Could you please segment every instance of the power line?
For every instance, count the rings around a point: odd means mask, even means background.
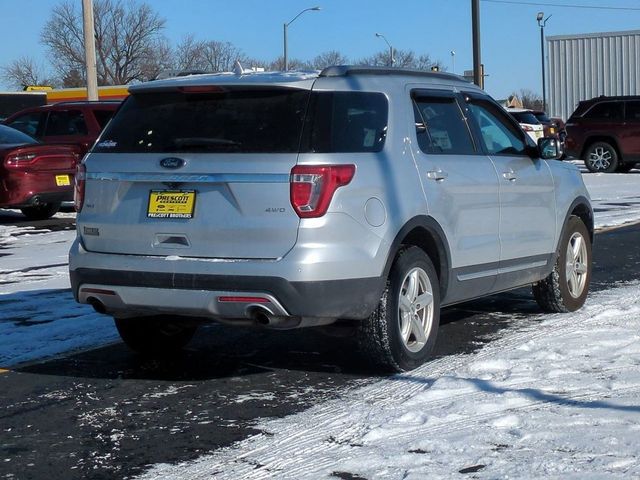
[[[629,11],[640,11],[640,7],[626,7],[604,6],[594,6],[574,4],[547,3],[523,1],[509,0],[480,0],[485,2],[505,4],[524,5],[559,7],[568,8],[589,9],[608,10]]]

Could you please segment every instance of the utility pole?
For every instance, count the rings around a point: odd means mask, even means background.
[[[471,0],[472,20],[473,53],[473,61],[474,83],[481,88],[484,88],[484,81],[481,63],[480,34],[480,6],[479,4],[480,0]]]
[[[99,99],[98,94],[95,43],[94,17],[93,12],[93,0],[82,0],[83,16],[83,25],[85,56],[86,74],[87,90],[87,97],[89,101],[95,101]]]

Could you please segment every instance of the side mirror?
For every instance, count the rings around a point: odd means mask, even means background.
[[[538,156],[541,158],[546,160],[559,159],[563,156],[563,150],[561,145],[559,141],[555,138],[549,137],[546,137],[538,139]]]

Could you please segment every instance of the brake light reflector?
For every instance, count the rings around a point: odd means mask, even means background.
[[[81,211],[84,201],[85,188],[86,178],[86,169],[85,165],[81,161],[77,166],[75,177],[74,186],[74,206],[76,211],[79,212]]]
[[[323,216],[326,212],[337,189],[350,183],[355,173],[355,165],[299,165],[292,168],[290,180],[290,198],[292,206],[300,218],[315,218]]]

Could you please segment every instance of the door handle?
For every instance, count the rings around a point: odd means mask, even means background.
[[[510,170],[506,172],[503,172],[503,177],[508,180],[513,182],[514,181],[516,180],[517,176],[513,170]]]
[[[448,173],[438,169],[439,170],[432,171],[428,171],[427,174],[427,178],[430,179],[437,181],[442,181],[448,177]]]

